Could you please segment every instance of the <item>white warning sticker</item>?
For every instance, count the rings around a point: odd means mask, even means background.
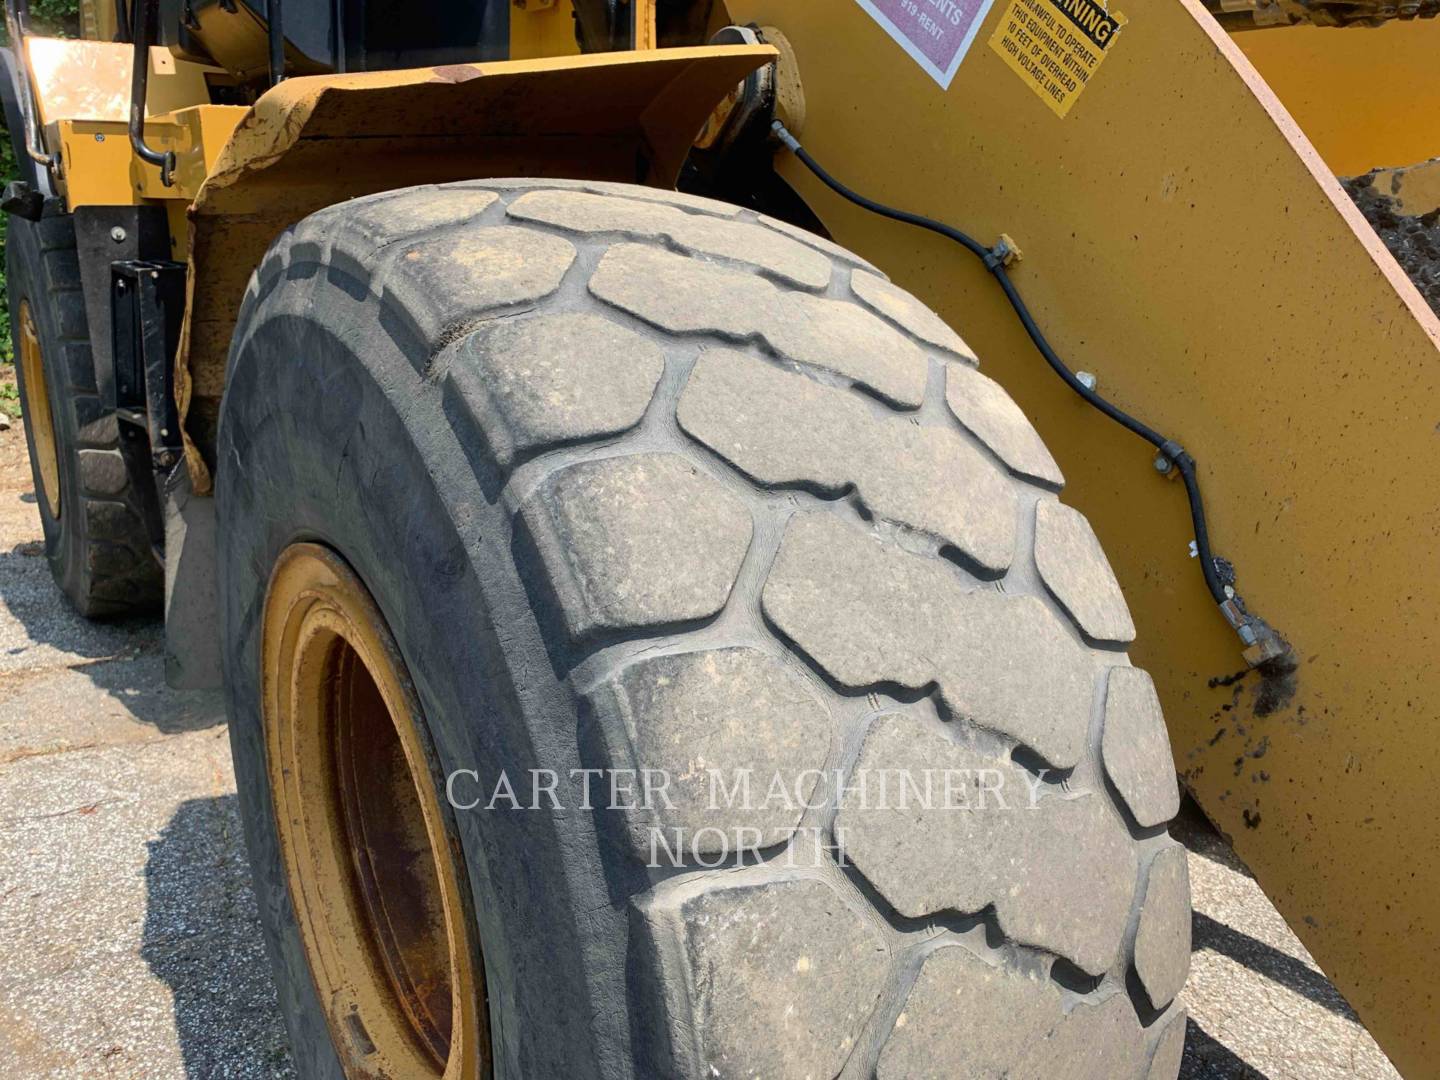
[[[982,23],[992,6],[994,0],[856,0],[905,51],[944,88],[948,88],[960,64],[974,40]]]

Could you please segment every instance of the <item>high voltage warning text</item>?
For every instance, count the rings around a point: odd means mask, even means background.
[[[1088,0],[1008,0],[990,42],[991,47],[1058,116],[1064,117],[1073,103],[1092,79],[1126,22],[1124,17]]]

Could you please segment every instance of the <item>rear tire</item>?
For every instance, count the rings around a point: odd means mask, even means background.
[[[56,582],[76,609],[87,618],[158,611],[163,595],[163,574],[144,521],[142,495],[132,483],[124,455],[130,451],[123,447],[116,416],[105,411],[97,388],[72,218],[52,199],[38,222],[11,215],[5,244],[13,342],[28,446],[48,562]],[[27,343],[27,325],[35,332]]]
[[[1056,500],[1061,474],[1009,397],[977,372],[967,346],[920,303],[833,245],[725,204],[617,185],[512,180],[405,189],[319,212],[279,238],[252,280],[236,329],[219,430],[217,490],[227,696],[242,812],[279,992],[302,1076],[337,1076],[358,1050],[317,993],[295,914],[266,762],[266,688],[284,677],[262,668],[271,573],[292,544],[324,544],[362,580],[412,677],[439,799],[454,781],[449,841],[472,896],[499,1077],[1176,1076],[1185,1023],[1175,1001],[1189,958],[1189,903],[1184,854],[1164,829],[1179,799],[1154,689],[1122,652],[1134,632],[1113,576],[1085,519]],[[857,791],[860,776],[935,777],[937,769],[979,806],[881,800]],[[646,769],[673,785],[644,810],[633,788]],[[713,800],[715,776],[729,789],[750,776],[751,799]],[[559,810],[530,784],[556,775]],[[502,775],[532,812],[495,796]]]

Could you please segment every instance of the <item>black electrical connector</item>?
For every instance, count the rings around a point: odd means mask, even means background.
[[[773,133],[823,183],[847,201],[886,218],[934,232],[956,242],[981,260],[1000,286],[1033,344],[1049,365],[1070,388],[1103,414],[1155,447],[1180,475],[1187,493],[1197,555],[1208,591],[1244,644],[1247,659],[1255,668],[1289,654],[1289,645],[1259,617],[1249,614],[1237,595],[1221,579],[1218,560],[1211,549],[1203,499],[1199,487],[1195,459],[1176,441],[1168,438],[1110,402],[1080,380],[1050,345],[1007,272],[1005,246],[989,248],[963,231],[926,216],[890,207],[854,191],[825,170],[805,149],[780,120],[772,124]]]

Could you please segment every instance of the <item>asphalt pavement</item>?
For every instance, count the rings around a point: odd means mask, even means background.
[[[154,619],[93,625],[75,615],[55,589],[47,569],[21,424],[0,432],[0,959],[0,1077],[133,1077],[147,1080],[288,1077],[293,1075],[250,886],[222,706],[214,693],[176,692],[163,687],[162,628]],[[1189,850],[1195,906],[1193,963],[1184,999],[1191,1016],[1182,1075],[1185,1080],[1387,1078],[1399,1076],[1239,862],[1193,813],[1174,829]]]

